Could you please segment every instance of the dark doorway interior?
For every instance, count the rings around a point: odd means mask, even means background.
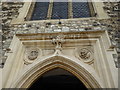
[[[55,69],[50,71],[44,74],[33,83],[29,89],[30,90],[37,90],[35,89],[44,90],[66,90],[64,89],[69,90],[67,89],[74,90],[87,90],[87,89],[81,81],[76,77],[72,74],[65,70],[58,68]]]

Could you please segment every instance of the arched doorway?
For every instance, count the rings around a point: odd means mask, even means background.
[[[49,71],[43,74],[43,75],[36,79],[34,83],[30,86],[28,90],[40,89],[41,90],[62,90],[66,89],[66,90],[70,89],[73,90],[77,90],[81,89],[83,90],[87,90],[87,89],[83,83],[75,76],[71,73],[61,68],[56,68],[54,69]]]
[[[38,61],[33,64],[29,65],[30,66],[25,68],[27,69],[25,69],[18,78],[17,81],[15,81],[11,87],[12,88],[29,88],[34,82],[36,80],[47,72],[48,72],[56,68],[61,68],[67,71],[68,71],[75,76],[88,88],[99,88],[103,87],[102,83],[100,82],[99,77],[97,77],[95,72],[92,69],[92,73],[91,70],[89,72],[86,68],[88,67],[85,67],[81,64],[75,61],[77,60],[74,60],[73,62],[73,60],[63,56],[63,55],[61,56],[51,56],[40,61]]]

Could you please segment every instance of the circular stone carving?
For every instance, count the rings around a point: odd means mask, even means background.
[[[26,48],[25,55],[25,59],[24,60],[26,64],[30,64],[31,63],[39,57],[41,56],[41,50],[39,48],[35,47],[29,47],[31,48]]]
[[[92,63],[93,59],[93,53],[91,49],[90,51],[90,49],[86,47],[81,47],[83,48],[76,48],[75,55],[76,53],[76,57],[77,57],[81,60],[87,63]]]
[[[38,56],[38,50],[31,50],[28,55],[28,59],[33,60],[35,60]]]
[[[85,60],[89,59],[91,55],[91,53],[88,49],[84,48],[82,48],[81,50],[80,48],[79,55],[80,57]]]

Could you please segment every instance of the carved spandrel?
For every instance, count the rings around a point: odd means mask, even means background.
[[[36,47],[29,47],[31,48],[26,48],[25,52],[25,56],[24,60],[26,64],[28,64],[32,63],[40,57],[42,53],[41,51],[42,50]]]
[[[75,50],[75,56],[80,60],[84,62],[89,64],[93,63],[94,57],[94,53],[92,49],[93,48],[87,47],[77,47]]]
[[[38,51],[36,50],[31,50],[28,56],[28,59],[33,60],[37,58],[38,56]]]
[[[79,51],[79,55],[82,59],[86,60],[90,59],[91,55],[91,53],[88,49],[84,48]]]

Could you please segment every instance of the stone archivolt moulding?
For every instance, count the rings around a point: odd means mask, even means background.
[[[75,48],[75,55],[77,58],[85,63],[90,64],[92,64],[94,59],[94,55],[92,47],[86,46],[82,46],[84,47],[79,47]]]
[[[42,50],[40,48],[36,47],[28,47],[30,48],[26,48],[25,53],[25,57],[24,58],[25,64],[31,64],[32,63],[42,55]]]

